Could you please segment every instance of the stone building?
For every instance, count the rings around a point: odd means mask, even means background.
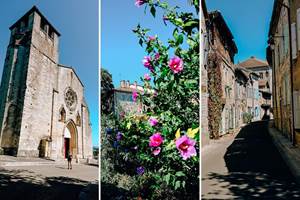
[[[201,39],[201,45],[199,45],[203,48],[201,52],[200,50],[201,73],[201,143],[202,147],[208,144],[209,142],[208,118],[208,94],[207,81],[208,77],[207,70],[207,60],[209,48],[208,41],[208,32],[207,28],[208,18],[208,14],[206,6],[205,0],[202,0],[201,3],[201,20],[201,35],[200,33]]]
[[[270,24],[268,41],[269,45],[267,49],[267,59],[273,70],[273,93],[274,121],[275,127],[287,137],[295,145],[300,143],[300,78],[299,80],[300,72],[300,56],[299,52],[300,48],[300,1],[275,0],[274,3],[272,16]]]
[[[219,61],[220,78],[221,78],[220,82],[222,90],[221,92],[222,94],[222,109],[219,134],[222,135],[234,131],[235,125],[235,86],[234,56],[238,52],[233,36],[222,15],[219,11],[214,11],[209,13],[209,33],[209,44],[210,48],[209,51],[217,56]]]
[[[134,103],[133,97],[133,93],[134,91],[138,92],[142,92],[144,87],[137,85],[137,82],[133,82],[135,83],[131,85],[129,81],[122,80],[120,83],[120,87],[115,89],[114,90],[114,111],[117,116],[124,116],[125,114],[134,113],[142,113],[143,109],[142,105],[135,102]]]
[[[11,35],[7,50],[0,89],[0,141],[1,153],[18,156],[33,157],[47,157],[56,160],[65,158],[68,152],[72,153],[73,157],[80,159],[92,157],[92,147],[91,130],[89,112],[84,96],[84,87],[73,68],[65,65],[59,64],[59,39],[60,33],[56,30],[39,10],[35,6],[10,27]]]
[[[236,89],[235,90],[235,106],[236,110],[235,111],[235,128],[239,128],[240,127],[247,122],[245,118],[246,113],[247,114],[251,114],[253,117],[252,121],[253,120],[257,120],[261,119],[259,118],[257,109],[259,108],[258,97],[258,76],[257,74],[246,69],[238,65],[236,65],[235,70],[235,75],[236,79],[235,84]]]
[[[254,57],[255,56],[251,56],[250,58],[240,63],[239,62],[239,66],[243,67],[254,73],[259,75],[258,84],[258,91],[254,86],[255,90],[254,93],[255,99],[259,100],[258,104],[254,104],[258,106],[252,108],[255,110],[251,111],[254,115],[254,117],[258,119],[255,120],[259,120],[264,117],[265,111],[265,109],[269,110],[272,106],[272,102],[271,98],[272,94],[272,70],[268,63],[267,62]],[[269,114],[269,112],[265,113]]]

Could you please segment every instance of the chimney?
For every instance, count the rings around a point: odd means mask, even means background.
[[[137,81],[134,81],[134,87],[137,88]]]
[[[124,88],[125,86],[125,81],[123,80],[121,80],[120,83],[121,88]]]
[[[126,82],[126,87],[130,88],[128,87],[130,87],[130,83],[128,79]]]

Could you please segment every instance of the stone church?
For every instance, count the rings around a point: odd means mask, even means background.
[[[68,151],[72,154],[74,158],[85,159],[92,157],[92,144],[91,129],[89,115],[89,110],[84,97],[84,87],[78,76],[72,67],[59,64],[59,41],[60,33],[56,30],[39,10],[35,6],[10,27],[11,34],[6,55],[0,89],[0,153],[14,156],[33,157],[45,157],[57,160],[66,158]]]

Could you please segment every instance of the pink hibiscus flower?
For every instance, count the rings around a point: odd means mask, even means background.
[[[183,69],[183,60],[180,58],[175,56],[175,58],[174,56],[171,60],[170,58],[169,65],[170,68],[175,74],[181,72]]]
[[[135,90],[132,92],[132,98],[135,103],[137,100],[138,94]]]
[[[144,0],[135,0],[135,6],[140,7],[147,1]]]
[[[156,147],[160,146],[163,142],[163,138],[159,132],[154,134],[150,137],[150,139],[149,146],[152,147]]]
[[[152,151],[153,155],[157,156],[161,151],[161,148],[159,147],[157,147]]]
[[[175,141],[176,145],[176,146],[179,151],[180,151],[181,155],[183,158],[183,160],[185,160],[193,156],[196,156],[197,154],[196,150],[194,146],[195,146],[196,142],[195,140],[191,139],[188,136],[184,135]]]
[[[152,72],[154,71],[154,69],[151,63],[151,57],[149,56],[145,56],[143,60],[142,61],[143,65],[147,68]]]
[[[155,58],[156,62],[160,57],[160,54],[158,53],[155,54]]]
[[[152,126],[156,126],[158,124],[158,120],[156,118],[152,117],[150,117],[149,120],[148,120],[150,125]]]
[[[144,80],[149,81],[151,80],[151,78],[149,74],[145,74],[144,76]]]

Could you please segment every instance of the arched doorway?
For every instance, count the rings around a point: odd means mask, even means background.
[[[73,155],[73,158],[77,153],[77,148],[78,150],[77,143],[77,131],[75,123],[73,121],[69,121],[66,126],[64,132],[64,154],[63,154],[66,159],[67,156],[69,151],[72,155]]]

